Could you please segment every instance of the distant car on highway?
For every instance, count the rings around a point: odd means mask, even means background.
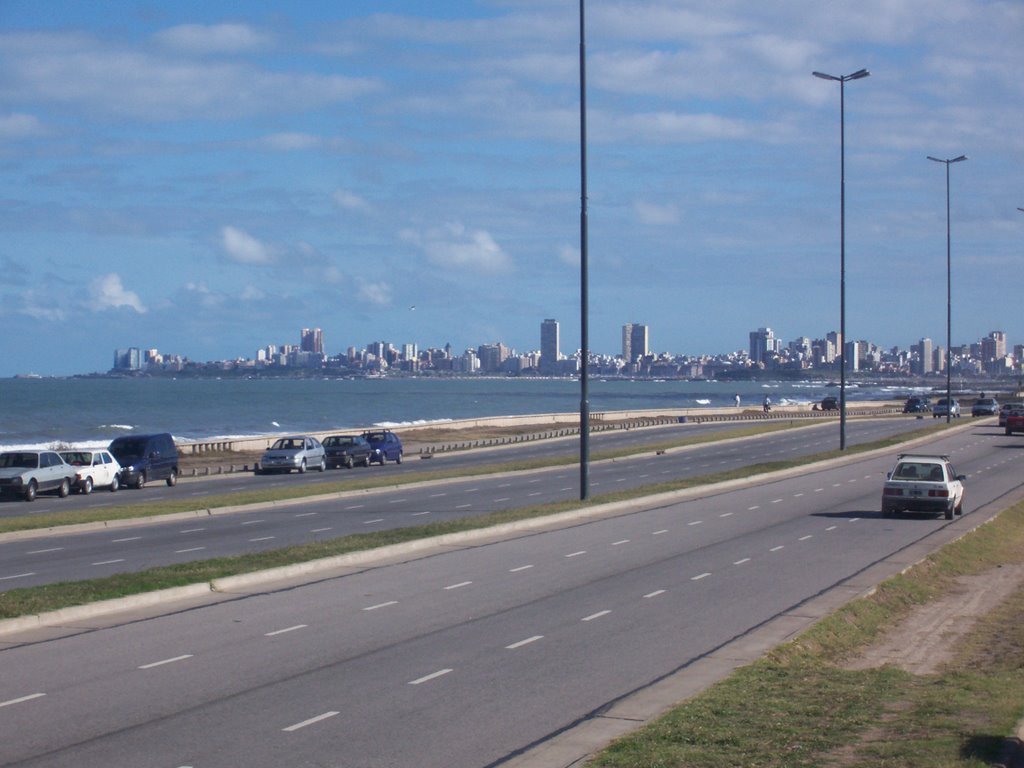
[[[994,398],[978,398],[972,405],[971,413],[972,417],[987,416],[997,415],[999,408],[999,402]]]
[[[888,516],[904,511],[942,513],[947,520],[953,519],[954,514],[962,514],[965,476],[956,474],[947,456],[924,454],[900,454],[894,467],[888,474],[883,487],[881,506],[882,514]]]
[[[949,416],[958,419],[961,415],[961,408],[959,402],[954,398],[950,398],[948,402],[946,397],[937,400],[932,409],[933,418]]]
[[[838,397],[829,395],[823,398],[820,405],[821,410],[826,411],[839,409]]]
[[[55,490],[61,498],[68,496],[76,473],[61,457],[57,452],[50,450],[25,450],[0,453],[0,494],[20,495],[26,501],[32,502],[40,492]]]
[[[403,451],[401,440],[396,434],[389,430],[373,430],[364,432],[362,436],[367,440],[374,452],[371,460],[383,465],[387,460],[392,460],[398,463],[402,463]]]
[[[327,465],[324,447],[315,437],[300,435],[279,438],[265,451],[255,469],[255,474],[264,474],[276,472],[288,473],[294,470],[301,474],[310,469],[325,470]]]
[[[924,396],[911,396],[906,401],[903,408],[903,413],[924,413],[930,411],[930,401],[928,397]]]
[[[327,468],[338,468],[343,466],[350,469],[357,465],[369,467],[374,450],[362,435],[332,435],[325,438],[322,443],[325,451]]]
[[[61,451],[60,456],[75,470],[75,479],[72,487],[81,494],[90,494],[94,487],[106,487],[112,492],[116,492],[120,486],[120,480],[121,466],[109,452],[104,450],[75,450],[73,451]]]

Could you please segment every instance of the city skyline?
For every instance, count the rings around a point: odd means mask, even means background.
[[[4,325],[0,374],[64,375],[102,366],[112,350],[140,342],[207,360],[257,348],[280,329],[320,323],[326,338],[448,339],[459,350],[491,338],[521,350],[534,347],[537,318],[560,318],[562,347],[580,346],[579,18],[576,6],[527,0],[377,0],[373,3],[184,1],[172,4],[6,0],[0,13],[0,176],[5,192],[0,211],[0,317]],[[640,318],[657,331],[654,347],[700,355],[733,348],[755,328],[815,329],[840,326],[840,88],[811,74],[872,72],[845,89],[845,332],[885,347],[946,336],[946,191],[942,169],[927,157],[971,157],[951,170],[952,337],[978,340],[994,328],[1024,339],[1024,319],[1001,288],[1000,276],[1018,272],[1024,242],[1024,139],[1019,130],[1024,111],[1024,5],[978,1],[837,4],[596,0],[587,6],[589,321],[591,350],[619,350],[622,318]]]

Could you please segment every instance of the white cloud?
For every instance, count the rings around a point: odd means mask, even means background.
[[[361,212],[366,212],[370,210],[370,205],[361,197],[351,191],[338,189],[334,194],[333,198],[336,204],[340,207],[347,210]]]
[[[452,222],[441,228],[436,228],[425,233],[403,232],[403,238],[423,249],[431,263],[445,268],[483,273],[503,272],[512,268],[512,262],[510,258],[487,231],[479,229],[469,231],[462,223]]]
[[[47,135],[47,133],[42,124],[35,116],[21,113],[12,113],[0,117],[0,140],[8,140],[30,138]]]
[[[231,226],[224,226],[221,231],[222,245],[230,260],[243,264],[264,265],[273,263],[276,259],[272,248],[261,242],[244,231]]]
[[[559,250],[558,256],[561,261],[569,266],[578,267],[581,265],[581,252],[579,247],[563,245]]]
[[[360,286],[359,297],[362,301],[379,306],[387,306],[391,304],[391,286],[386,283],[378,282],[374,283],[365,283]]]
[[[184,24],[163,30],[156,34],[157,40],[168,46],[181,50],[197,53],[236,52],[256,50],[267,47],[271,40],[269,36],[247,25],[223,23],[214,25]]]
[[[645,224],[662,226],[669,225],[673,225],[679,223],[679,212],[675,205],[668,204],[662,205],[640,200],[636,200],[633,205],[635,211],[640,221]]]
[[[147,310],[136,293],[125,288],[119,275],[111,273],[92,280],[89,286],[90,307],[97,311],[127,307],[142,315]]]

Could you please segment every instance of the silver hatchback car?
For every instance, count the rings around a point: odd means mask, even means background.
[[[309,436],[289,436],[277,439],[263,455],[255,470],[256,475],[278,472],[288,473],[294,470],[301,474],[312,468],[322,472],[326,469],[326,459],[324,447],[316,438]]]

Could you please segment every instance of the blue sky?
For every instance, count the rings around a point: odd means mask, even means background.
[[[263,344],[297,343],[301,327],[322,327],[328,354],[376,341],[462,348],[501,341],[522,352],[538,348],[542,319],[560,320],[563,353],[579,345],[579,3],[544,0],[395,2],[49,2],[2,0],[0,15],[0,375],[106,371],[116,347],[154,348],[200,360],[252,356]],[[587,14],[590,347],[597,352],[618,353],[623,323],[646,323],[653,350],[698,354],[744,349],[749,331],[767,325],[781,338],[818,337],[839,328],[839,86],[810,75],[870,69],[872,76],[846,85],[846,280],[848,337],[905,347],[926,336],[945,344],[945,171],[925,156],[971,158],[952,167],[953,342],[965,343],[1002,329],[1011,345],[1024,342],[1020,297],[1024,235],[1024,2],[869,0],[861,2],[648,2],[589,0]]]

